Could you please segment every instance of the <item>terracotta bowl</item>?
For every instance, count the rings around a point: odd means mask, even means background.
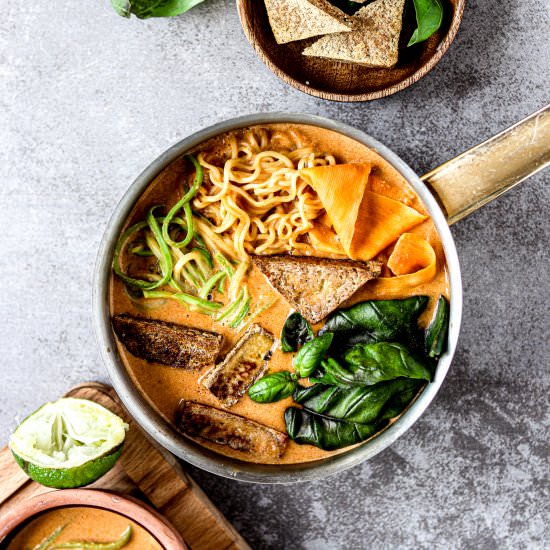
[[[276,42],[269,23],[263,0],[237,0],[237,6],[244,33],[260,58],[276,75],[287,83],[301,91],[320,98],[342,102],[367,101],[391,95],[404,89],[421,79],[439,62],[453,41],[460,25],[466,0],[444,0],[446,14],[440,30],[423,43],[407,48],[406,43],[414,30],[414,9],[408,2],[408,9],[413,11],[405,17],[405,24],[401,34],[399,63],[393,69],[375,69],[327,59],[303,56],[302,52],[304,48],[314,42],[316,38],[279,45]]]
[[[138,500],[130,497],[104,491],[84,489],[71,489],[48,492],[24,501],[0,518],[0,547],[4,548],[1,542],[9,535],[13,533],[28,520],[46,511],[68,506],[83,506],[97,508],[110,511],[125,516],[145,529],[162,545],[165,550],[184,550],[188,548],[178,532],[155,510]]]

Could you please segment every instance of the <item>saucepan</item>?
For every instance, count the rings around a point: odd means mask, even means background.
[[[200,468],[215,474],[244,481],[264,483],[286,483],[318,479],[339,472],[363,462],[385,449],[408,430],[424,412],[437,393],[449,369],[458,341],[461,321],[463,297],[459,259],[449,226],[546,166],[550,164],[550,105],[508,129],[420,177],[393,151],[362,131],[332,120],[307,114],[270,113],[245,116],[229,120],[200,131],[180,141],[158,157],[134,181],[116,208],[109,222],[101,243],[95,270],[93,289],[94,324],[102,356],[116,390],[131,414],[153,439],[180,458]],[[135,387],[118,356],[111,328],[108,298],[109,284],[115,244],[132,207],[155,177],[177,158],[201,143],[222,133],[249,126],[271,123],[307,124],[335,131],[352,138],[374,150],[402,174],[421,198],[435,223],[444,247],[450,280],[450,325],[447,350],[440,360],[434,379],[401,417],[378,436],[346,452],[324,460],[295,465],[261,465],[243,462],[225,457],[200,446],[181,434],[158,414]]]

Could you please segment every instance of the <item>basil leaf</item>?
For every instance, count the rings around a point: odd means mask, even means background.
[[[288,436],[297,443],[314,445],[328,451],[339,449],[364,441],[376,433],[384,425],[370,424],[360,424],[330,419],[295,407],[288,407],[285,412],[284,417]]]
[[[203,2],[205,0],[111,0],[111,4],[117,13],[125,17],[130,17],[131,12],[140,19],[144,19],[152,17],[167,17],[176,16],[184,13],[195,6]]]
[[[270,403],[278,401],[288,397],[293,394],[297,385],[296,376],[287,371],[282,371],[269,374],[263,377],[257,381],[249,388],[248,393],[249,397],[254,401],[258,403]]]
[[[318,384],[305,388],[299,388],[294,395],[295,402],[302,405],[305,410],[333,419],[362,424],[370,424],[377,421],[385,407],[393,397],[414,388],[418,388],[419,383],[415,380],[405,379],[397,379],[371,386],[359,386],[348,388],[333,386],[326,386]]]
[[[310,324],[300,313],[296,312],[290,314],[286,320],[281,333],[281,348],[283,352],[293,352],[298,350],[298,348],[314,338],[314,334]]]
[[[442,355],[446,349],[449,324],[450,309],[449,304],[444,296],[440,296],[438,300],[433,318],[425,333],[425,352],[429,357],[436,358]]]
[[[355,384],[370,385],[400,377],[418,379],[430,381],[432,377],[429,368],[413,357],[406,347],[397,343],[379,342],[379,343],[355,346],[345,354],[348,369],[353,373],[353,380]]]
[[[327,332],[320,336],[319,336],[308,342],[302,347],[294,358],[293,365],[295,370],[299,377],[304,378],[309,376],[319,367],[331,344],[333,337],[333,333]]]
[[[328,332],[341,333],[361,333],[375,341],[387,341],[392,340],[404,333],[409,332],[416,328],[418,318],[428,302],[428,296],[415,296],[400,300],[376,300],[361,302],[347,309],[340,309],[330,316],[320,333]]]
[[[441,0],[413,0],[415,9],[417,26],[407,46],[409,47],[424,41],[434,34],[440,28],[443,18],[443,8]]]

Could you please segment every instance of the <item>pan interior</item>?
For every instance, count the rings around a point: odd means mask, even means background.
[[[324,476],[351,466],[379,452],[403,433],[420,416],[435,394],[448,369],[456,341],[460,319],[460,279],[454,246],[444,218],[435,201],[414,173],[392,152],[368,136],[354,129],[323,119],[306,115],[269,115],[245,117],[210,128],[180,142],[165,153],[141,174],[122,200],[110,222],[100,250],[96,274],[94,301],[96,326],[102,352],[117,391],[138,422],[158,441],[177,455],[202,468],[215,473],[248,481],[265,482],[282,482],[306,480]],[[258,124],[263,125],[276,124],[307,125],[315,129],[334,132],[354,141],[379,155],[414,189],[434,223],[442,243],[449,272],[451,303],[451,328],[448,352],[441,358],[434,382],[428,386],[404,415],[381,434],[356,448],[334,455],[313,457],[306,463],[267,465],[243,462],[230,456],[222,456],[197,444],[179,433],[146,393],[136,390],[136,378],[123,365],[110,329],[109,287],[111,276],[110,269],[114,245],[122,228],[136,209],[136,205],[154,181],[185,153],[193,150],[223,133]]]

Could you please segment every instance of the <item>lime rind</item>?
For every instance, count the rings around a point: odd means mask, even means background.
[[[127,426],[122,419],[97,403],[85,399],[65,398],[52,403],[47,403],[24,420],[17,428],[10,439],[9,446],[17,462],[32,479],[46,486],[58,488],[76,487],[89,484],[103,475],[114,465],[121,452]]]
[[[39,466],[49,468],[72,468],[77,467],[108,453],[124,441],[127,426],[122,419],[97,403],[82,399],[64,398],[54,402],[45,404],[27,418],[19,425],[10,439],[10,449],[24,460]]]
[[[117,449],[110,453],[78,467],[57,469],[53,468],[45,468],[24,460],[12,450],[12,453],[16,461],[30,478],[44,486],[59,489],[75,488],[91,484],[104,475],[114,466],[121,454],[122,450],[122,443]]]

